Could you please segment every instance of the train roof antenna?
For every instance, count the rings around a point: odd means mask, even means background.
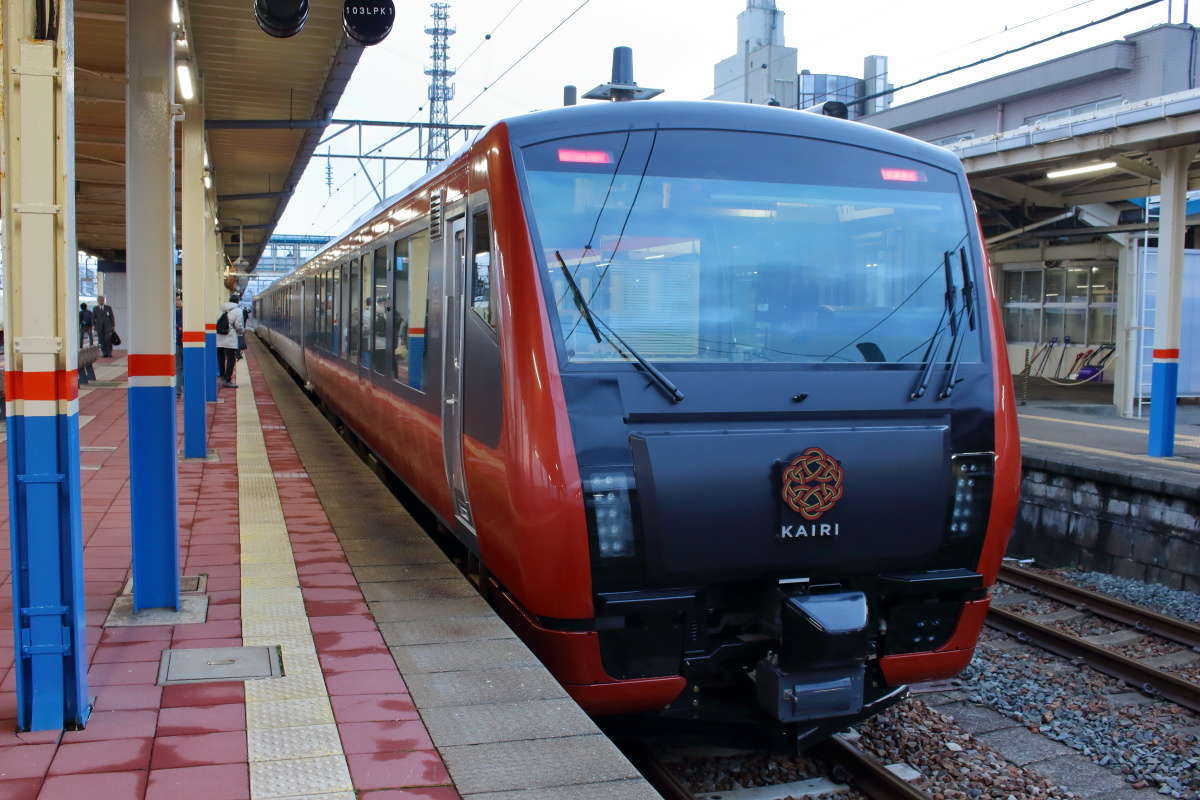
[[[584,99],[619,101],[645,100],[661,94],[664,90],[652,88],[639,87],[633,79],[633,64],[632,48],[625,46],[620,46],[613,49],[612,78],[610,82],[597,86],[583,95]]]

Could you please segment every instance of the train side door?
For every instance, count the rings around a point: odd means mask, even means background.
[[[444,270],[445,292],[443,348],[443,442],[446,471],[457,521],[474,535],[474,526],[464,473],[462,441],[463,333],[466,297],[466,216],[458,216],[450,222],[450,239],[444,246]]]

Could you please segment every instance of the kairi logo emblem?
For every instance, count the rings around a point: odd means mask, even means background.
[[[839,462],[819,447],[810,447],[792,460],[783,472],[782,498],[788,507],[809,521],[815,521],[834,507],[843,496],[843,469]]]

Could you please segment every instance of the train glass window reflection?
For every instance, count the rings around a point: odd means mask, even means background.
[[[646,358],[659,362],[727,362],[860,363],[882,359],[895,363],[921,363],[926,344],[941,324],[946,288],[942,261],[950,254],[953,290],[961,296],[960,251],[963,247],[977,287],[981,283],[971,252],[962,190],[955,175],[925,164],[851,146],[787,136],[744,132],[664,130],[574,137],[525,148],[524,167],[547,280],[547,298],[555,307],[565,357],[579,363],[629,360],[624,349],[594,335],[580,311],[582,304]],[[981,349],[979,329],[964,338],[961,361],[979,361]],[[946,359],[951,337],[946,335],[934,359]]]
[[[360,348],[361,328],[362,287],[360,261],[356,258],[351,262],[350,273],[349,306],[350,310],[348,325],[349,354],[351,362],[357,362]]]
[[[487,210],[474,214],[472,220],[471,306],[472,310],[481,318],[494,328],[495,324],[492,298],[493,294],[491,271],[490,228]]]
[[[430,300],[428,294],[432,288],[429,281],[429,269],[431,240],[427,231],[408,238],[409,298],[408,342],[408,384],[415,389],[423,389],[426,344],[427,340],[425,327],[429,309]]]
[[[335,354],[341,354],[342,328],[342,310],[343,306],[342,299],[343,288],[342,273],[342,266],[338,265],[332,269],[333,278],[332,316],[330,330],[330,350]]]
[[[409,332],[408,328],[409,302],[408,239],[394,242],[393,253],[392,324],[393,342],[392,346],[391,371],[392,376],[406,382],[408,377]]]
[[[387,371],[388,357],[388,348],[387,329],[389,317],[391,313],[391,285],[388,274],[389,258],[387,245],[375,250],[373,259],[374,287],[372,299],[373,339],[372,365],[375,372],[383,374]]]
[[[362,294],[360,298],[361,314],[361,327],[358,332],[361,338],[360,362],[363,367],[370,369],[371,364],[374,309],[374,287],[372,263],[372,257],[369,253],[362,258]]]

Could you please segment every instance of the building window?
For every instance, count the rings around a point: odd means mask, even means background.
[[[1005,333],[1010,343],[1036,343],[1053,341],[1095,346],[1114,342],[1116,315],[1116,267],[1112,263],[1080,266],[1008,270],[1004,272],[1003,291]]]
[[[1104,99],[1027,117],[1023,120],[1025,125],[1032,125],[1054,121],[1111,108],[1122,104],[1123,98],[1119,96]]]

